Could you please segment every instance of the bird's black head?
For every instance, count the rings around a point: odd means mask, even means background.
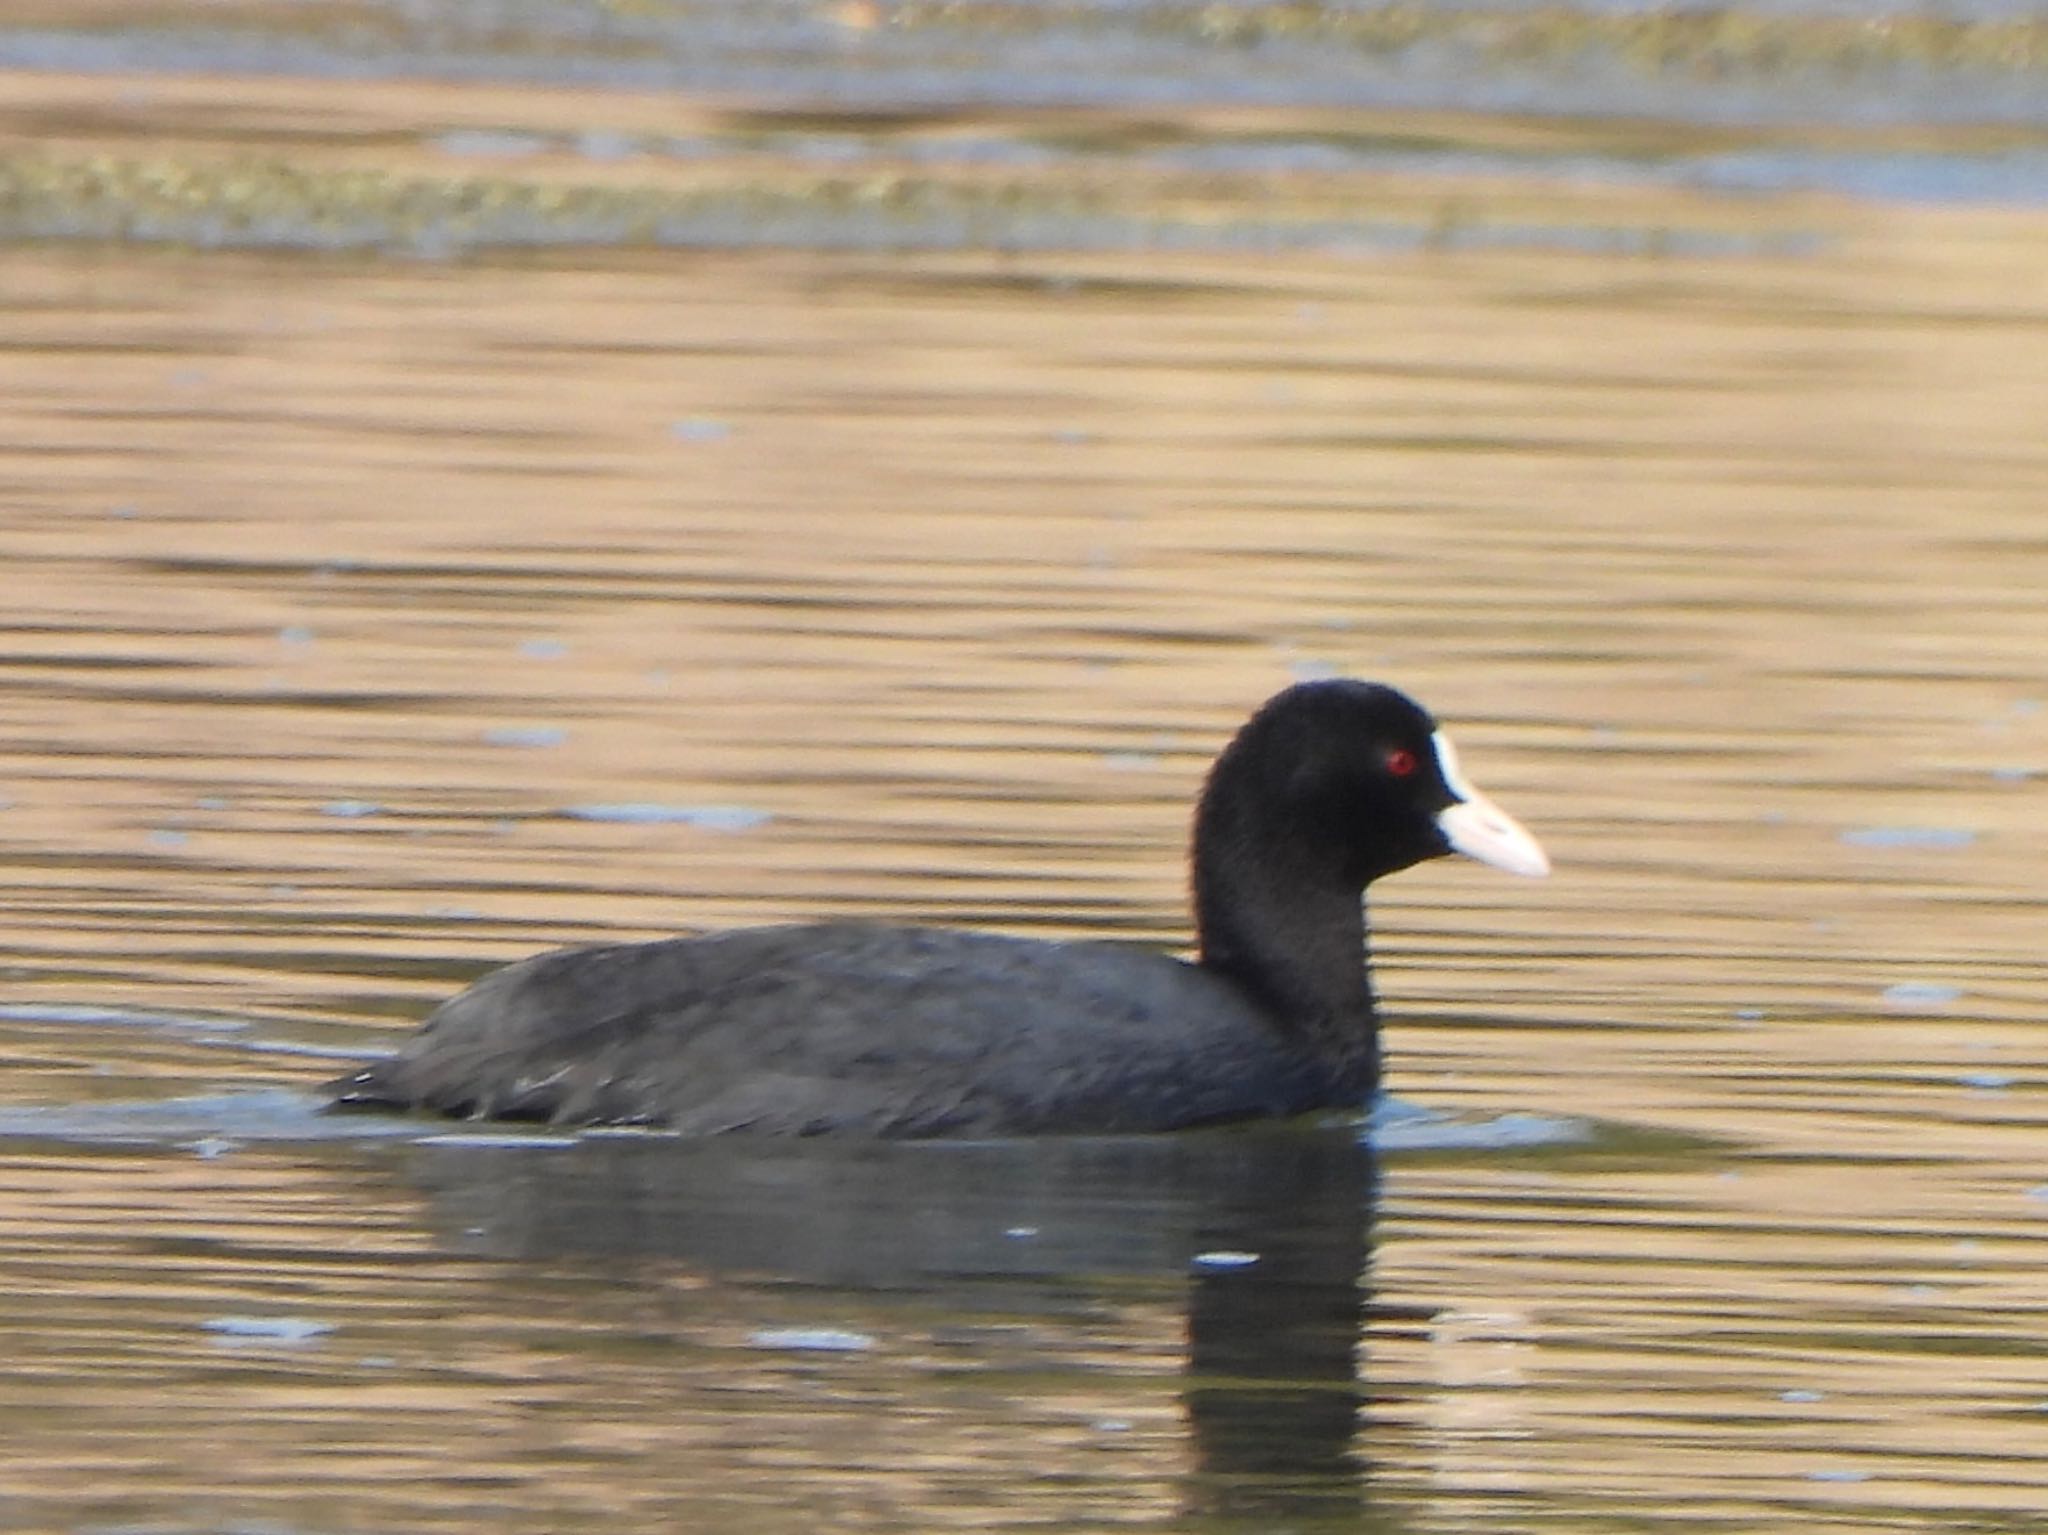
[[[1454,748],[1428,712],[1403,693],[1385,685],[1341,679],[1296,684],[1273,697],[1246,724],[1218,759],[1198,809],[1197,838],[1220,850],[1287,859],[1303,877],[1337,880],[1355,889],[1416,862],[1457,851],[1519,874],[1547,874],[1548,863],[1534,838],[1463,779]]]

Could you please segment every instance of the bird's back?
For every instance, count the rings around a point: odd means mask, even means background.
[[[338,1102],[570,1124],[645,1123],[695,1134],[725,1132],[956,1135],[1145,1130],[1350,1105],[1359,1094],[1290,1042],[1235,986],[1178,959],[1118,944],[1059,944],[954,930],[829,924],[745,929],[706,937],[553,951],[497,970],[443,1005],[402,1052],[334,1083]]]

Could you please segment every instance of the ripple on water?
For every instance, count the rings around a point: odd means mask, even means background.
[[[525,1150],[570,1148],[586,1140],[663,1134],[638,1127],[602,1127],[567,1134],[540,1127],[505,1126],[488,1129],[455,1129],[437,1119],[355,1112],[329,1113],[322,1095],[288,1090],[261,1090],[71,1105],[0,1107],[0,1136],[62,1141],[195,1144],[194,1136],[237,1142],[311,1141],[398,1138],[435,1146],[493,1147]],[[1383,1096],[1368,1119],[1363,1137],[1381,1153],[1480,1153],[1595,1146],[1603,1133],[1593,1121],[1524,1113],[1493,1115],[1450,1114]],[[338,1052],[284,1042],[262,1048],[336,1059]]]

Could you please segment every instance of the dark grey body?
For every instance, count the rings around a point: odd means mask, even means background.
[[[1120,945],[1060,944],[955,930],[835,924],[745,929],[711,936],[547,952],[490,974],[442,1006],[403,1053],[337,1082],[338,1102],[425,1108],[462,1116],[539,1119],[559,1124],[652,1123],[688,1133],[855,1134],[910,1136],[1142,1131],[1362,1104],[1372,1089],[1376,1062],[1363,1056],[1336,1067],[1284,1033],[1237,984],[1183,960]]]

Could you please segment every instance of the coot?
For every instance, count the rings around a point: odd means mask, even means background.
[[[967,1136],[1147,1131],[1363,1105],[1379,1081],[1378,1033],[1368,973],[1362,891],[1374,878],[1456,850],[1515,873],[1544,875],[1549,864],[1534,838],[1465,782],[1450,742],[1420,705],[1388,686],[1332,679],[1291,686],[1260,707],[1213,764],[1194,816],[1192,864],[1198,958],[1191,962],[1121,944],[1051,942],[947,929],[839,923],[748,928],[708,936],[555,950],[502,967],[444,1004],[400,1052],[330,1085],[336,1105],[420,1109],[466,1117],[663,1126],[687,1133]]]

